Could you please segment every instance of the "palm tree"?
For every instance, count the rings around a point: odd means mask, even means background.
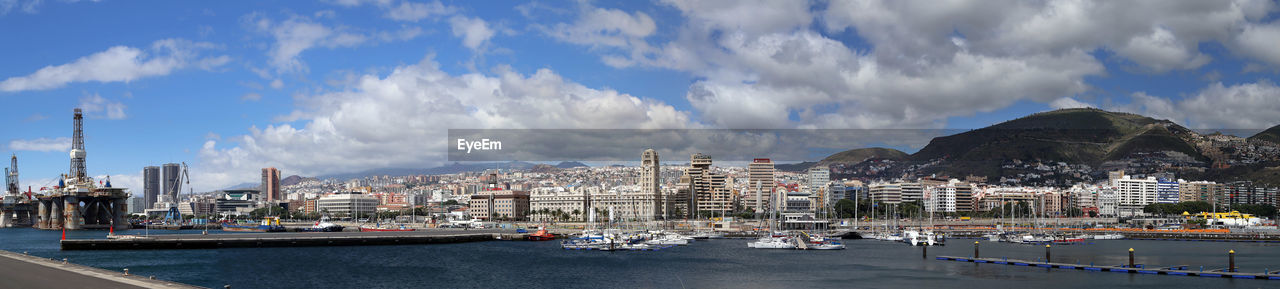
[[[575,218],[582,213],[580,209],[574,209],[572,212],[572,214]]]

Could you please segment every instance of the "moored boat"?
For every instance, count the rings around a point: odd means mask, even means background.
[[[557,237],[554,234],[550,233],[544,228],[540,228],[539,230],[534,233],[529,235],[527,240],[536,241],[546,241],[553,240]]]
[[[225,222],[221,224],[222,230],[226,231],[247,232],[282,232],[286,231],[286,228],[280,224],[279,219],[275,217],[266,217],[257,224],[249,224],[229,222]]]

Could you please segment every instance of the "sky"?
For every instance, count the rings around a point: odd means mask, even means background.
[[[140,193],[142,167],[172,162],[189,164],[193,190],[207,191],[258,180],[261,167],[278,167],[287,175],[313,176],[381,168],[426,168],[446,163],[444,147],[447,129],[707,129],[974,129],[1033,113],[1062,108],[1087,107],[1144,114],[1200,129],[1261,129],[1280,124],[1280,17],[1277,1],[873,1],[671,0],[649,1],[434,1],[409,0],[251,1],[148,1],[0,0],[0,145],[19,158],[22,186],[50,186],[68,170],[72,108],[84,108],[88,172]]]

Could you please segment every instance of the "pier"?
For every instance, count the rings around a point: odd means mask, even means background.
[[[1216,278],[1254,279],[1273,280],[1280,280],[1280,275],[1273,272],[1257,273],[1239,272],[1230,268],[1218,268],[1202,270],[1196,269],[1191,269],[1189,265],[1159,266],[1149,266],[1141,264],[1126,265],[1122,264],[1112,265],[1076,264],[1049,262],[1038,260],[1034,261],[1004,258],[981,258],[946,256],[937,256],[936,260],[967,262],[978,264],[984,263],[989,264],[1030,267],[1037,267],[1053,269],[1062,269],[1101,272],[1110,272],[1136,274],[1169,275],[1178,276],[1192,276]]]
[[[38,289],[47,288],[185,288],[203,288],[180,283],[160,280],[136,275],[129,275],[124,272],[116,272],[75,264],[62,260],[54,260],[0,250],[0,268],[6,268],[0,271],[0,279],[5,280],[2,287]]]
[[[61,241],[61,250],[132,250],[155,249],[205,249],[228,248],[279,247],[403,245],[455,243],[497,240],[526,240],[527,234],[517,233],[513,230],[424,230],[401,232],[308,232],[286,233],[237,233],[204,235],[200,234],[170,234],[133,237],[118,239],[70,239]]]

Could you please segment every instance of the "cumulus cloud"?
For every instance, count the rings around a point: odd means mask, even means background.
[[[453,13],[456,9],[452,7],[444,5],[439,1],[434,1],[425,3],[421,3],[410,1],[401,1],[399,6],[392,7],[388,7],[386,17],[394,20],[416,22],[425,19],[437,16],[445,15]]]
[[[464,46],[474,51],[483,51],[495,33],[483,19],[477,18],[471,18],[459,15],[452,17],[449,21],[452,28],[452,32],[455,37],[461,38]]]
[[[71,146],[71,139],[67,137],[60,137],[58,138],[40,138],[28,140],[19,139],[10,141],[8,145],[10,150],[17,151],[59,152],[69,151]]]
[[[455,76],[441,71],[438,63],[429,57],[417,64],[398,67],[385,76],[366,74],[337,91],[296,97],[298,109],[289,117],[300,125],[282,124],[251,128],[248,135],[224,137],[225,142],[208,139],[199,153],[201,165],[191,169],[204,182],[229,185],[252,179],[260,167],[273,166],[301,175],[317,175],[385,167],[426,167],[440,164],[444,159],[447,128],[686,128],[692,124],[689,114],[659,101],[625,94],[612,90],[590,88],[565,79],[551,70],[543,69],[527,75],[502,67],[492,75],[474,73]]]
[[[1238,48],[1242,53],[1263,61],[1274,66],[1280,66],[1280,49],[1276,49],[1280,46],[1280,22],[1263,25],[1250,25],[1246,27],[1237,39],[1236,44]]]
[[[192,67],[208,70],[222,65],[230,61],[229,56],[202,56],[202,52],[215,48],[213,44],[202,42],[196,42],[180,39],[167,39],[154,42],[147,50],[125,46],[115,46],[103,51],[86,56],[69,63],[55,66],[46,66],[29,75],[13,77],[0,81],[0,91],[15,92],[34,90],[45,90],[59,88],[71,83],[80,82],[129,82],[143,78],[167,75],[176,70]]]
[[[305,16],[294,15],[282,21],[276,21],[269,18],[260,13],[255,13],[244,16],[243,21],[254,30],[272,36],[273,42],[267,54],[269,64],[274,67],[277,73],[287,73],[304,72],[308,70],[305,62],[301,60],[302,53],[310,49],[318,47],[329,48],[340,48],[353,47],[381,42],[401,41],[410,40],[422,34],[420,28],[410,27],[393,32],[383,31],[376,31],[370,32],[339,25],[327,25]]]
[[[1280,101],[1280,87],[1269,81],[1261,81],[1227,86],[1219,82],[1213,83],[1193,95],[1177,101],[1140,92],[1131,95],[1131,103],[1112,107],[1117,110],[1132,112],[1175,121],[1193,128],[1212,129],[1263,129],[1280,124]]]
[[[123,119],[127,117],[125,110],[127,106],[120,102],[107,99],[95,93],[83,96],[80,100],[79,106],[83,111],[86,116],[110,119]]]
[[[541,28],[560,41],[592,47],[604,63],[615,67],[646,66],[684,71],[698,78],[685,96],[706,122],[723,127],[816,127],[821,128],[942,127],[948,118],[996,110],[1025,99],[1061,107],[1089,105],[1070,98],[1089,90],[1085,77],[1106,75],[1106,68],[1092,52],[1105,49],[1142,71],[1156,74],[1201,68],[1214,60],[1199,50],[1200,43],[1231,40],[1243,28],[1265,17],[1274,7],[1269,1],[1175,2],[1053,0],[1049,1],[982,1],[972,2],[837,0],[824,5],[800,1],[693,1],[669,0],[662,3],[678,10],[684,20],[670,37],[652,37],[652,30],[622,27],[647,27],[649,17],[645,13],[582,6],[575,21]],[[1257,47],[1269,47],[1269,32],[1259,25],[1255,30]],[[852,32],[866,42],[848,42],[829,36]],[[1269,54],[1272,50],[1259,50],[1257,54]]]

